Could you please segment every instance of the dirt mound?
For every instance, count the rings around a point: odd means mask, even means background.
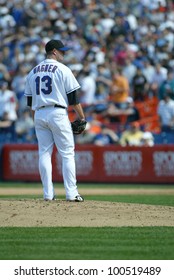
[[[50,201],[46,202],[41,199],[34,199],[6,200],[4,199],[0,201],[0,227],[14,226],[17,227],[58,227],[56,226],[73,227],[79,226],[82,227],[101,227],[110,226],[114,227],[127,226],[174,226],[174,207],[148,205],[138,204],[118,203],[114,202],[86,201],[82,203],[67,202],[63,200]]]

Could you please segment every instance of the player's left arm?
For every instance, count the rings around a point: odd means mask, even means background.
[[[79,100],[78,96],[77,91],[72,91],[74,92],[70,92],[67,96],[68,97],[68,101],[69,105],[71,105],[77,114],[79,119],[82,120],[86,119],[85,118],[85,116],[83,110],[83,109],[79,101]]]
[[[27,106],[30,107],[33,120],[34,120],[34,114],[36,112],[31,109],[32,103],[32,96],[27,96]]]

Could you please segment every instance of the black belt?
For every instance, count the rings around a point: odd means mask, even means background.
[[[66,109],[66,107],[59,105],[55,104],[54,107],[56,107]]]
[[[51,106],[58,108],[61,108],[66,109],[66,107],[56,104],[55,105],[41,106],[39,109],[45,108]]]

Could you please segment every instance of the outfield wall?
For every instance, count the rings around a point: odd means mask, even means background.
[[[168,145],[149,147],[122,147],[113,145],[102,147],[91,145],[80,145],[76,147],[76,160],[77,178],[79,182],[91,182],[134,183],[174,183],[174,145]],[[2,155],[2,179],[10,181],[40,181],[40,178],[38,168],[38,154],[37,145],[25,144],[9,144],[3,146]],[[58,154],[56,149],[54,149],[52,161],[53,163],[53,181],[58,182],[62,182],[61,167],[62,167],[60,155]]]

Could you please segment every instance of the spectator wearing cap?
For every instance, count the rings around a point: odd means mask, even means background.
[[[121,146],[141,146],[141,140],[143,136],[143,131],[142,131],[138,122],[132,122],[126,130],[122,132],[121,137],[120,135],[120,140],[119,142]]]

